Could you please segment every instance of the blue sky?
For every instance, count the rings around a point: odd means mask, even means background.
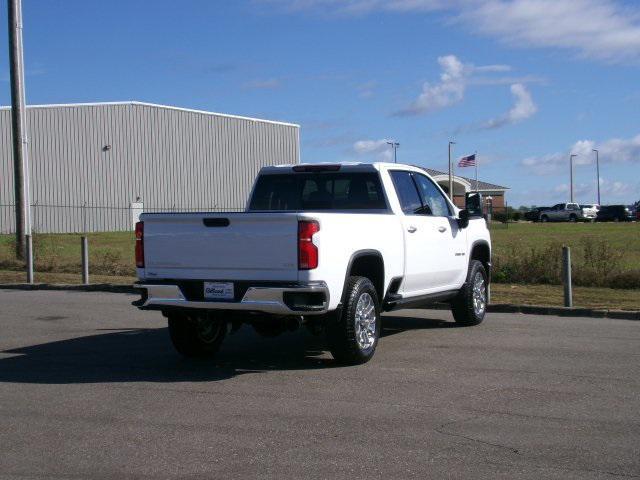
[[[593,148],[600,149],[602,203],[632,202],[640,198],[640,4],[634,1],[596,0],[352,0],[127,1],[23,0],[27,100],[30,104],[136,100],[300,123],[303,162],[349,160],[374,161],[390,158],[385,140],[399,141],[398,161],[446,170],[448,140],[456,140],[455,157],[479,151],[481,179],[512,187],[507,198],[511,205],[553,203],[568,199],[568,153],[577,153],[575,197],[582,202],[594,202],[596,181]],[[7,47],[0,49],[0,104],[9,104]],[[7,38],[5,1],[1,3],[0,38]]]

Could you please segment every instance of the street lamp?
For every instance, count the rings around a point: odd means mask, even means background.
[[[596,149],[591,150],[596,153],[596,166],[597,172],[596,170],[597,176],[597,202],[599,206],[601,201],[600,198],[600,185],[599,164],[599,151]]]
[[[570,202],[572,203],[574,202],[574,198],[573,191],[574,193],[573,182],[573,158],[579,156],[576,154],[571,154],[570,157]]]
[[[398,142],[394,141],[387,141],[386,143],[392,147],[394,154],[394,163],[397,163],[397,150],[400,145]]]
[[[453,193],[453,169],[451,159],[451,146],[456,144],[456,142],[450,141],[449,141],[448,145],[448,149],[449,181],[449,195],[450,199],[453,203],[454,200]]]

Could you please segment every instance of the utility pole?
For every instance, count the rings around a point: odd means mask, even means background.
[[[599,164],[599,152],[597,149],[593,149],[593,153],[594,151],[596,155],[596,159],[597,187],[597,202],[599,206],[601,202],[600,195],[600,185]]]
[[[393,148],[394,158],[394,163],[397,163],[397,150],[400,145],[398,142],[394,141],[387,141],[386,143],[391,146],[392,150]]]
[[[11,109],[14,173],[15,208],[16,214],[16,257],[24,260],[27,246],[27,236],[31,236],[31,228],[29,186],[28,150],[25,109],[24,73],[24,67],[22,33],[23,27],[22,19],[21,0],[8,0],[8,16],[11,98]]]
[[[448,169],[449,177],[449,197],[452,203],[454,201],[453,190],[453,171],[451,155],[451,146],[456,144],[452,141],[449,141],[448,148],[448,161],[449,171]]]
[[[574,201],[574,195],[573,176],[573,158],[577,156],[576,154],[571,154],[570,157],[570,202],[573,203]]]

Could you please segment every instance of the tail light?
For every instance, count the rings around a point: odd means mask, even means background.
[[[298,270],[309,270],[317,268],[318,264],[318,250],[317,246],[313,244],[313,235],[320,230],[319,223],[316,221],[299,221],[298,226]]]
[[[136,268],[145,268],[144,253],[144,222],[137,222],[135,226],[135,252]]]

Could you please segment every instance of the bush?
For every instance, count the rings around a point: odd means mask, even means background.
[[[617,289],[640,289],[640,270],[631,270],[625,272],[619,273],[615,275],[611,278],[609,283],[609,287]]]
[[[120,252],[110,250],[106,248],[96,250],[94,257],[90,263],[90,269],[92,274],[98,274],[116,276],[135,276],[135,268],[123,261]]]
[[[496,282],[515,283],[539,283],[548,284],[561,283],[561,255],[557,255],[561,249],[561,245],[556,243],[552,243],[540,248],[531,248],[524,250],[519,249],[517,245],[512,246],[507,254],[494,257],[494,273],[493,277]]]
[[[572,263],[572,279],[574,284],[582,286],[609,286],[614,276],[619,274],[622,269],[621,265],[622,253],[617,251],[613,250],[609,244],[603,240],[597,241],[591,238],[586,238],[580,244],[581,250],[576,258]]]
[[[640,269],[623,271],[622,266],[623,254],[613,249],[606,241],[587,238],[581,242],[579,247],[572,250],[572,278],[573,284],[579,286],[621,288],[640,288]],[[562,244],[553,241],[543,247],[523,249],[516,244],[511,246],[507,253],[494,256],[493,280],[498,283],[549,284],[562,284]]]

